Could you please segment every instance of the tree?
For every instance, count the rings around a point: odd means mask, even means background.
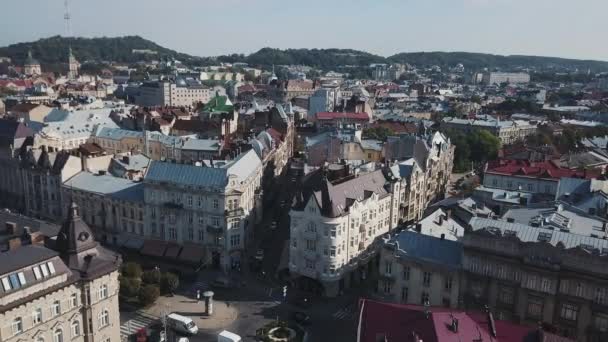
[[[160,296],[160,292],[159,287],[155,285],[148,284],[141,287],[141,288],[138,295],[138,299],[141,305],[146,306],[147,306],[154,303],[158,298]]]
[[[394,133],[391,129],[384,127],[379,126],[377,127],[367,128],[363,130],[362,134],[364,138],[386,141],[387,137],[393,135]]]
[[[122,277],[122,275],[119,280],[120,284],[120,288],[119,292],[121,296],[128,297],[133,297],[137,296],[140,290],[141,284],[141,280],[137,278]]]
[[[142,274],[142,269],[140,265],[136,263],[132,262],[128,262],[122,265],[122,276],[128,278],[135,278],[140,279]]]
[[[172,294],[176,291],[179,286],[179,280],[178,276],[172,273],[168,272],[167,272],[163,274],[161,283],[161,287],[164,293],[167,293]]]
[[[147,284],[155,284],[160,285],[161,273],[159,269],[156,268],[154,269],[143,272],[142,277],[142,281]]]

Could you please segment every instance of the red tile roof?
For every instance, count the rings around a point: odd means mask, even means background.
[[[320,112],[316,114],[317,120],[329,120],[342,119],[365,120],[369,120],[369,115],[364,112],[357,113],[339,112]]]
[[[539,331],[537,327],[520,325],[507,321],[494,320],[496,333],[496,337],[492,337],[488,314],[481,313],[470,313],[438,307],[429,307],[427,315],[423,306],[395,304],[362,299],[359,306],[360,311],[359,334],[358,342],[377,342],[379,336],[384,336],[388,342],[412,342],[416,340],[412,336],[417,335],[418,339],[427,342],[475,341],[481,337],[481,341],[506,342],[522,342],[529,341],[531,337],[535,337],[539,334],[544,334],[544,341],[574,342],[569,339]],[[455,332],[451,327],[453,318],[458,320],[458,328]]]
[[[601,175],[601,171],[597,170],[575,170],[559,167],[557,163],[553,161],[533,162],[525,160],[497,160],[488,163],[486,173],[536,178],[555,179],[559,179],[563,177],[580,178],[590,179],[599,177]]]

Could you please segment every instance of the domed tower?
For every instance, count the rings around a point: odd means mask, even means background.
[[[41,66],[39,62],[35,59],[32,57],[32,53],[30,49],[28,52],[28,56],[24,64],[24,74],[32,76],[36,75],[40,75],[42,74],[41,70]]]
[[[69,69],[68,74],[68,79],[76,79],[78,76],[80,64],[76,59],[74,55],[73,54],[71,47],[69,48],[68,69]]]

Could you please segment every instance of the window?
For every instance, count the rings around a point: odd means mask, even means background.
[[[593,324],[595,329],[601,332],[608,332],[608,315],[602,314],[596,314],[593,320]]]
[[[10,291],[12,288],[9,280],[8,277],[4,277],[3,279],[2,277],[2,284],[5,292],[8,291]]]
[[[305,261],[306,267],[306,268],[311,269],[315,269],[315,262],[311,260],[306,259]]]
[[[63,331],[61,329],[57,329],[53,334],[53,341],[56,342],[63,342]]]
[[[297,241],[296,239],[292,239],[292,247],[297,248]]]
[[[70,304],[71,308],[74,308],[78,306],[78,301],[77,294],[75,293],[70,296]]]
[[[188,240],[192,241],[194,238],[194,229],[191,227],[190,226],[187,230],[187,236]]]
[[[528,299],[527,311],[527,315],[531,318],[541,318],[542,316],[544,303],[543,305],[543,299],[539,297],[535,297],[531,296]]]
[[[387,275],[391,275],[392,273],[392,263],[389,261],[385,261],[385,265],[384,270],[385,268],[385,274]]]
[[[390,294],[392,289],[392,283],[389,281],[384,281],[384,283],[383,290],[385,294]]]
[[[541,291],[546,292],[551,292],[551,283],[550,279],[546,278],[542,278],[541,281]]]
[[[541,242],[548,242],[550,241],[552,237],[552,233],[548,232],[539,232],[537,240]]]
[[[444,289],[447,291],[451,291],[453,284],[453,278],[451,276],[447,276],[445,280],[445,284]]]
[[[513,289],[505,287],[501,287],[499,291],[498,296],[499,301],[505,304],[509,304],[510,305],[514,303],[514,293]]]
[[[537,276],[533,275],[530,275],[527,280],[527,287],[531,289],[535,289],[537,284]]]
[[[220,219],[217,217],[212,217],[212,225],[215,227],[219,227],[220,225]]]
[[[204,231],[203,229],[199,229],[198,232],[198,240],[200,241],[204,241]]]
[[[422,292],[421,297],[421,305],[430,305],[430,297],[428,293],[426,292]]]
[[[567,320],[575,321],[577,320],[578,312],[578,306],[577,306],[573,304],[563,304],[560,311],[560,317]]]
[[[33,313],[32,317],[33,323],[34,324],[38,324],[42,322],[42,310],[41,308],[37,308]]]
[[[108,297],[108,288],[106,284],[104,284],[100,286],[98,292],[98,297],[100,300]]]
[[[47,265],[45,264],[41,264],[40,266],[42,273],[43,277],[45,277],[49,276],[50,273]]]
[[[39,266],[35,266],[34,268],[33,266],[33,270],[36,281],[37,280],[41,279],[42,277],[41,271]]]
[[[401,292],[401,302],[406,303],[407,303],[409,291],[408,287],[402,287]]]
[[[76,320],[71,323],[71,327],[72,337],[76,337],[80,335],[80,322],[77,320]]]
[[[596,291],[595,298],[595,302],[599,304],[605,305],[608,303],[607,299],[607,295],[608,289],[606,288],[597,288]]]
[[[101,313],[99,317],[99,326],[101,327],[105,327],[109,325],[109,311],[104,309]]]
[[[191,195],[188,195],[187,198],[187,205],[190,207],[192,207],[193,201],[193,199]]]
[[[408,280],[410,279],[410,267],[408,266],[404,266],[403,269],[403,280],[407,281]]]
[[[575,290],[575,296],[582,297],[584,294],[584,287],[582,283],[577,283]]]
[[[316,251],[316,241],[314,240],[306,240],[306,249],[309,251]]]
[[[55,301],[51,306],[51,313],[53,317],[60,315],[61,312],[60,303],[59,301]]]
[[[316,232],[316,226],[313,222],[309,222],[311,223],[308,223],[306,231],[309,232],[314,232],[312,233]]]
[[[13,335],[15,335],[23,332],[23,325],[22,318],[20,317],[18,317],[14,319],[11,325]]]
[[[177,232],[175,228],[173,227],[169,227],[168,231],[169,235],[169,239],[173,240],[177,240]]]
[[[213,199],[213,207],[214,209],[218,209],[219,207],[219,200],[217,199]]]
[[[230,243],[232,247],[240,246],[240,234],[235,234],[230,236]]]
[[[333,245],[330,249],[330,257],[335,257],[336,255],[336,247],[334,246]]]
[[[38,337],[36,340],[36,342],[45,342],[43,337]]]
[[[431,281],[431,273],[429,272],[424,272],[423,275],[423,286],[428,287],[430,287]]]

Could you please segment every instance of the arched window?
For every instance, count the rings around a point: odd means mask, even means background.
[[[77,295],[78,294],[74,293],[70,296],[70,304],[72,308],[74,308],[78,306],[78,300]]]
[[[74,320],[72,323],[72,337],[80,336],[80,323],[78,320]]]
[[[99,323],[100,327],[104,327],[109,325],[109,311],[104,309],[100,314],[99,319]]]
[[[58,316],[61,312],[60,303],[57,299],[57,301],[54,301],[51,307],[52,314],[53,318],[54,316]]]
[[[58,329],[54,331],[53,336],[53,342],[63,342],[63,333],[62,329]]]

